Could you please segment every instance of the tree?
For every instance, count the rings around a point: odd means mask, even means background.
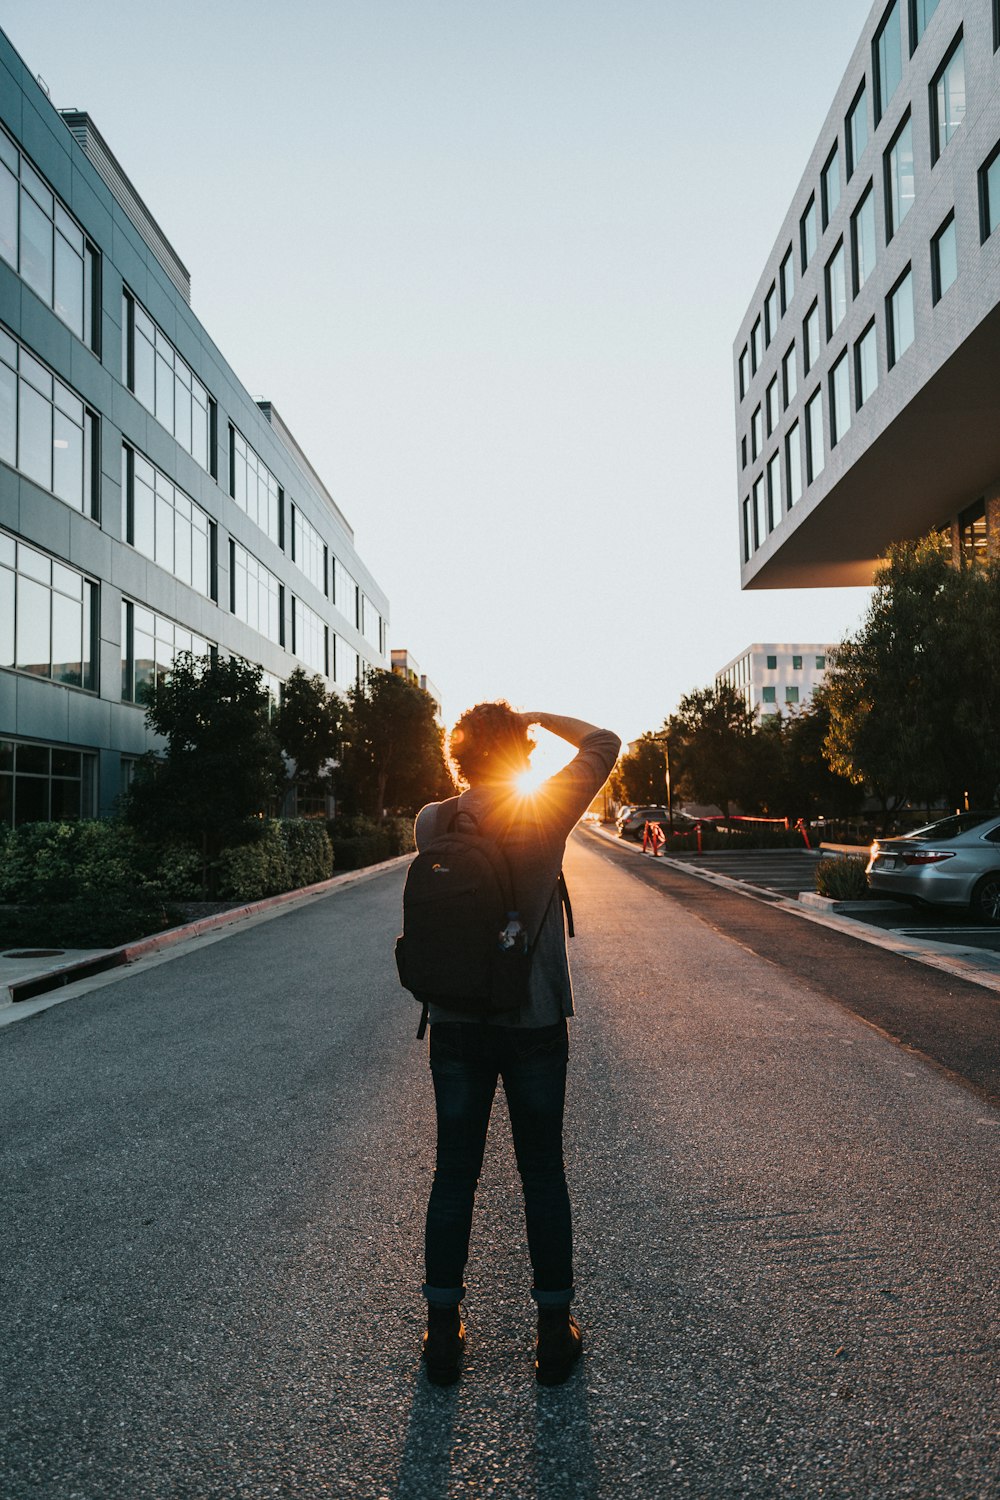
[[[753,761],[755,715],[747,706],[743,697],[727,682],[708,688],[695,690],[682,698],[675,714],[665,721],[664,732],[669,737],[672,773],[675,785],[681,784],[693,800],[719,806],[727,816],[734,801],[744,804],[752,800],[754,792]]]
[[[929,803],[943,796],[952,804],[991,805],[1000,777],[1000,653],[995,632],[1000,619],[1000,572],[996,566],[958,569],[952,565],[950,544],[934,534],[921,540],[893,545],[875,578],[875,592],[861,629],[835,651],[825,693],[831,719],[824,746],[832,768],[855,783],[869,786],[882,803],[883,813],[907,799]]]
[[[327,690],[324,680],[319,674],[309,676],[301,668],[294,670],[283,686],[280,706],[274,718],[273,727],[281,748],[292,764],[291,779],[306,798],[324,797],[332,792],[334,763],[340,752],[344,703],[338,695]]]
[[[787,715],[776,713],[763,716],[754,732],[752,761],[755,796],[743,803],[747,809],[769,816],[808,820],[817,816],[845,817],[859,810],[864,797],[861,789],[831,769],[823,749],[830,722],[829,709],[822,684],[806,705]]]
[[[665,759],[663,747],[658,737],[650,733],[645,733],[619,762],[616,771],[616,794],[619,800],[632,806],[663,805],[666,799]]]
[[[349,690],[342,725],[341,762],[335,773],[335,787],[347,813],[362,813],[380,820],[388,808],[412,814],[427,802],[452,794],[454,785],[444,757],[443,733],[435,721],[433,700],[419,686],[387,671],[370,671],[359,686]]]
[[[163,753],[151,752],[140,761],[126,803],[126,818],[152,841],[184,841],[201,850],[204,883],[211,887],[214,864],[223,848],[250,841],[261,826],[259,819],[284,786],[284,771],[279,746],[268,719],[268,693],[262,685],[262,670],[235,657],[213,659],[181,652],[167,675],[142,690],[148,725],[167,741]]]

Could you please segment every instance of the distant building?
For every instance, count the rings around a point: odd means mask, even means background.
[[[809,702],[815,690],[824,679],[831,647],[823,644],[781,644],[755,643],[716,673],[716,685],[727,683],[743,696],[748,708],[762,715],[793,712]]]
[[[330,688],[349,689],[366,668],[386,668],[387,598],[355,551],[351,526],[272,405],[252,399],[191,309],[188,273],[87,114],[56,111],[6,37],[0,32],[0,559],[0,822],[10,824],[111,813],[138,757],[155,744],[138,699],[141,686],[168,672],[178,651],[235,655],[261,667],[273,695],[296,667],[322,675]],[[158,107],[137,88],[135,110]]]
[[[419,666],[408,650],[404,648],[393,648],[390,653],[391,667],[393,672],[418,686],[430,696],[434,703],[436,716],[441,717],[441,701],[439,692],[426,674],[422,673]]]
[[[879,0],[869,15],[739,330],[733,349],[742,587],[757,588],[867,584],[890,543],[938,530],[949,536],[956,561],[1000,555],[1000,428],[995,411],[1000,368],[1000,3],[990,0]]]

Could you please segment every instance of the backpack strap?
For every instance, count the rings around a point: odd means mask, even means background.
[[[557,883],[561,904],[565,913],[568,935],[571,938],[575,937],[575,931],[572,907],[567,884],[564,873],[560,870]]]
[[[422,1009],[420,1021],[416,1037],[418,1040],[422,1040],[426,1032],[429,1012],[428,1002],[425,999],[422,1003]]]

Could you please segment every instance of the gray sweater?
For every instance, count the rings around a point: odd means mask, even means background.
[[[482,832],[501,841],[510,864],[518,908],[532,940],[537,939],[529,982],[529,1003],[518,1012],[494,1018],[494,1024],[524,1027],[547,1026],[573,1013],[573,996],[566,950],[564,915],[556,886],[569,834],[609,775],[620,749],[620,739],[612,731],[596,730],[584,738],[573,761],[526,798],[494,787],[477,787],[443,802],[429,804],[420,811],[415,822],[415,838],[418,850],[446,831],[455,813],[471,812]],[[431,1025],[443,1021],[469,1022],[475,1019],[432,1004],[428,1012]]]

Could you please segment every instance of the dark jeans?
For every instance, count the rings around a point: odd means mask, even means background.
[[[542,1028],[515,1028],[477,1023],[438,1023],[430,1029],[430,1062],[435,1092],[438,1126],[436,1168],[427,1212],[425,1296],[430,1303],[454,1306],[465,1294],[464,1281],[476,1189],[482,1166],[490,1114],[498,1078],[503,1079],[516,1155],[524,1193],[527,1234],[534,1277],[532,1295],[539,1305],[568,1305],[573,1295],[571,1214],[562,1153],[562,1128],[568,1049],[566,1021]]]

